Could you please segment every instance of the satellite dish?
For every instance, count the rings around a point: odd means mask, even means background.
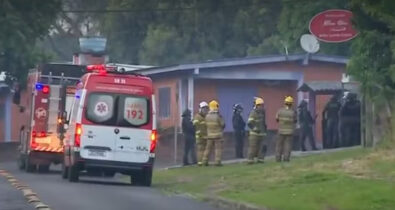
[[[318,52],[318,51],[320,47],[319,43],[315,36],[314,36],[310,34],[305,34],[301,36],[300,41],[301,47],[308,53],[314,53]]]

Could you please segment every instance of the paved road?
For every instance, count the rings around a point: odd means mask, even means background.
[[[28,204],[25,199],[21,191],[20,191],[16,189],[7,181],[5,177],[1,176],[0,177],[0,210],[32,210],[35,208],[34,207]]]
[[[28,174],[17,169],[15,161],[0,162],[0,167],[7,170],[22,182],[27,184],[36,192],[43,202],[55,210],[107,210],[111,209],[116,210],[130,210],[134,209],[139,210],[153,210],[157,209],[166,210],[182,209],[189,210],[201,210],[206,209],[210,210],[214,208],[204,203],[200,203],[194,200],[188,198],[177,196],[166,196],[154,188],[138,187],[130,186],[126,181],[122,181],[122,177],[117,177],[109,179],[100,178],[82,177],[79,183],[71,183],[61,179],[59,172],[53,170],[47,174]]]

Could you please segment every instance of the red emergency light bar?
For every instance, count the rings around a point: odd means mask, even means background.
[[[114,72],[118,69],[116,67],[108,66],[105,65],[105,64],[102,64],[98,65],[88,65],[86,68],[87,71],[90,72],[96,72],[100,74],[100,75],[104,75],[108,72]]]

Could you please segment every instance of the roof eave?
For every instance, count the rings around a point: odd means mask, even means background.
[[[306,59],[304,54],[298,54],[296,55],[284,55],[261,57],[251,58],[247,58],[235,60],[215,61],[191,64],[184,64],[162,67],[158,67],[143,69],[135,70],[135,71],[145,75],[148,75],[164,73],[183,70],[190,70],[208,68],[215,68],[222,67],[237,66],[258,64],[273,63],[289,61],[294,61]],[[310,59],[314,61],[330,62],[331,63],[345,64],[349,61],[347,58],[334,56],[316,55],[312,55]]]

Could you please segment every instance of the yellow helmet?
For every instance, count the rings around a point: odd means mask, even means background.
[[[212,110],[217,110],[219,107],[219,103],[217,101],[213,100],[209,103],[209,109]]]
[[[287,96],[284,101],[286,104],[292,104],[294,102],[292,97],[291,96]]]
[[[264,102],[263,98],[256,97],[255,100],[254,104],[255,102],[255,106],[256,105],[264,104]]]

